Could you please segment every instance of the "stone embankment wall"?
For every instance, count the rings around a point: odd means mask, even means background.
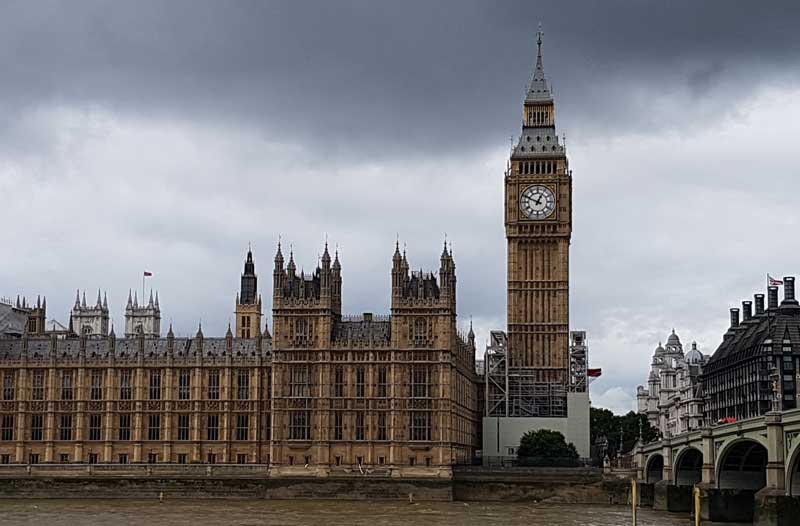
[[[170,474],[164,469],[155,469],[139,466],[118,470],[90,470],[83,466],[67,469],[45,470],[43,466],[34,470],[0,471],[0,498],[121,498],[154,499],[163,493],[165,498],[345,499],[362,500],[467,501],[519,501],[565,503],[608,503],[623,504],[627,501],[628,480],[604,479],[599,470],[559,468],[509,468],[494,470],[479,468],[457,468],[451,477],[408,478],[386,475],[350,475],[293,477],[271,475],[268,469],[251,468],[242,472],[225,466],[183,468]]]
[[[0,479],[0,498],[116,498],[155,499],[162,495],[166,498],[225,498],[292,499],[296,498],[360,500],[407,500],[410,493],[415,500],[434,501],[449,501],[453,499],[451,482],[442,480],[393,480],[347,479],[343,480],[321,479],[242,479],[228,478],[208,479],[174,478],[169,479],[128,477],[124,478],[38,478]]]
[[[454,471],[453,494],[455,500],[470,501],[530,501],[560,503],[583,503],[626,504],[631,481],[615,478],[605,479],[599,470],[587,468],[507,468],[498,470],[468,469]]]

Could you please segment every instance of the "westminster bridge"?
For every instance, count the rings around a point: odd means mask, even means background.
[[[675,512],[692,512],[694,499],[693,494],[695,486],[700,490],[700,515],[702,520],[725,522],[750,522],[760,525],[800,525],[800,413],[800,409],[780,412],[770,412],[760,417],[714,426],[640,445],[635,449],[635,463],[641,488],[641,505],[651,505],[656,509]]]

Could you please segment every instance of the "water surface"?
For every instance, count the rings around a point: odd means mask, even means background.
[[[623,506],[589,505],[554,505],[519,503],[474,503],[452,502],[411,504],[402,502],[296,500],[273,501],[265,500],[166,500],[160,504],[156,501],[99,499],[100,500],[15,499],[0,500],[0,525],[65,526],[69,525],[94,526],[163,526],[210,526],[215,525],[238,526],[297,526],[301,525],[324,526],[427,526],[622,526],[631,524],[630,508]],[[639,511],[638,526],[688,526],[693,523],[685,514],[670,514],[644,509]]]

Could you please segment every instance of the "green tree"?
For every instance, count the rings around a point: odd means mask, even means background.
[[[577,460],[579,456],[573,443],[567,443],[564,436],[561,432],[545,429],[527,432],[521,437],[520,445],[517,451],[518,458],[528,458],[533,459],[533,463],[544,463],[549,460],[560,459]]]
[[[632,411],[623,416],[615,415],[608,409],[592,407],[590,411],[590,434],[592,446],[596,444],[598,439],[605,437],[608,442],[608,453],[611,458],[615,457],[620,448],[620,432],[622,432],[622,452],[630,451],[639,438],[639,421],[642,425],[642,438],[646,443],[657,438],[657,430],[651,427],[645,415],[638,414]]]

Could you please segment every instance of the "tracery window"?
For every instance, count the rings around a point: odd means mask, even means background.
[[[412,339],[413,345],[417,347],[427,347],[432,339],[432,327],[428,320],[423,317],[419,317],[414,321]]]

